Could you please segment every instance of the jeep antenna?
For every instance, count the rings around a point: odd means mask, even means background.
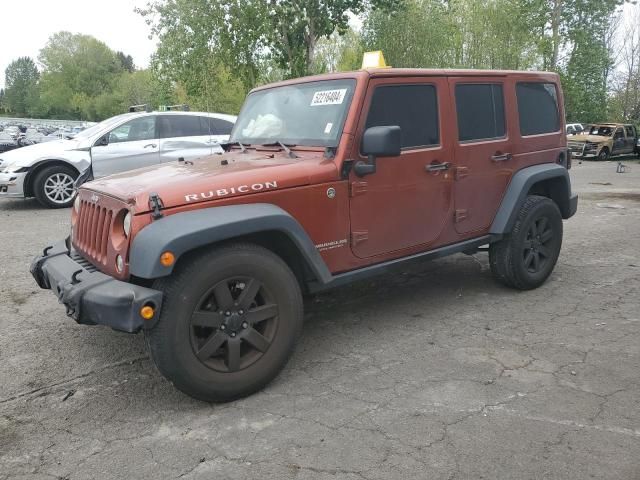
[[[203,75],[205,83],[204,87],[205,89],[205,105],[207,113],[209,134],[210,140],[213,133],[211,130],[211,114],[209,106],[209,100],[208,75],[204,72],[203,71]],[[208,64],[210,60],[208,60],[207,63]]]

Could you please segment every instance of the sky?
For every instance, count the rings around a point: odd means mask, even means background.
[[[8,0],[0,0],[3,13],[12,12],[7,17],[3,15],[0,24],[0,87],[4,87],[4,71],[11,61],[22,56],[29,56],[36,60],[40,49],[45,45],[50,35],[62,30],[91,35],[102,41],[115,51],[122,51],[132,56],[137,67],[146,67],[149,63],[149,59],[155,48],[155,40],[149,40],[149,28],[142,17],[133,11],[135,7],[144,7],[148,0],[21,0],[12,2]]]

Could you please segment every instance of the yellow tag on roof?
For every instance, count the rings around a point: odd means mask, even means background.
[[[365,52],[363,56],[362,66],[361,69],[374,68],[390,68],[390,66],[387,66],[383,55],[382,51],[373,51],[371,52]]]

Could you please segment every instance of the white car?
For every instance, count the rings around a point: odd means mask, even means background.
[[[120,172],[181,159],[188,160],[206,156],[221,151],[220,143],[226,142],[237,117],[223,114],[173,111],[168,112],[138,112],[124,114],[110,118],[79,133],[72,140],[59,140],[28,146],[0,154],[0,197],[36,197],[42,205],[52,208],[71,207],[75,194],[74,182],[80,174],[89,173],[93,179]]]
[[[566,125],[566,132],[567,136],[580,134],[584,131],[584,127],[582,124],[578,123],[569,123],[567,124]]]

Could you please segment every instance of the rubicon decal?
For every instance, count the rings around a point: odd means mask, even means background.
[[[185,195],[185,200],[188,202],[203,200],[237,194],[256,192],[278,188],[277,181],[271,181],[269,182],[249,184],[232,187],[221,188],[216,190],[210,190],[205,192],[189,194]]]

